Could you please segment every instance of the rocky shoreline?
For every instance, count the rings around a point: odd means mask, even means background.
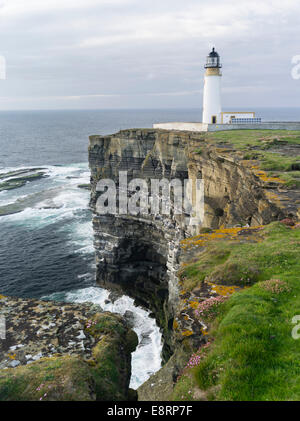
[[[71,304],[0,296],[0,316],[5,317],[6,331],[6,337],[0,341],[0,400],[38,400],[42,388],[47,394],[43,400],[121,400],[134,399],[134,392],[130,392],[129,385],[131,374],[131,354],[136,348],[138,341],[136,335],[128,326],[121,316],[102,311],[100,307],[91,303],[79,304]]]
[[[290,230],[297,226],[300,216],[299,164],[294,157],[299,155],[299,146],[292,133],[288,142],[275,133],[270,137],[258,133],[260,145],[245,139],[245,147],[241,147],[239,138],[232,143],[218,134],[213,137],[209,134],[145,129],[122,130],[112,136],[90,136],[89,163],[91,174],[91,205],[93,220],[98,284],[117,296],[125,294],[134,298],[137,304],[151,310],[164,336],[163,367],[138,389],[138,400],[172,400],[176,384],[192,355],[212,342],[209,338],[210,323],[201,318],[197,312],[202,303],[229,297],[249,286],[248,281],[232,284],[230,276],[238,270],[236,265],[231,265],[228,277],[222,266],[230,254],[224,255],[216,242],[226,240],[232,249],[236,243],[242,249],[244,244],[257,244],[268,239],[268,232],[277,229],[284,239],[288,235],[278,227],[268,228],[263,235],[264,228],[274,221],[283,221]],[[130,313],[125,318],[102,310],[93,304],[73,304],[0,296],[0,315],[6,319],[6,338],[0,341],[0,400],[137,400],[137,393],[129,389],[131,370],[131,355],[138,343],[137,336],[130,328]],[[174,208],[169,215],[97,215],[96,203],[99,193],[96,187],[99,179],[115,180],[118,189],[119,171],[127,171],[128,182],[134,178],[141,178],[149,184],[151,179],[204,179],[205,212],[202,226],[190,226],[183,215],[175,215]],[[208,399],[206,394],[196,388],[192,396]],[[272,154],[279,156],[282,161],[275,169]],[[257,268],[249,267],[249,276],[255,280]],[[288,175],[279,169],[290,166]],[[207,271],[207,264],[219,271]],[[265,170],[262,164],[273,169]],[[205,256],[206,248],[210,254]]]

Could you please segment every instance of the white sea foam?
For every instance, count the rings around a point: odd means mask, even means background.
[[[87,163],[64,166],[49,166],[45,170],[50,177],[42,179],[37,185],[29,183],[24,187],[6,192],[2,192],[0,205],[4,206],[13,204],[23,199],[26,204],[22,212],[1,217],[0,222],[10,221],[33,228],[37,228],[57,222],[61,220],[71,218],[75,221],[78,217],[77,212],[88,208],[89,198],[89,192],[78,188],[78,184],[83,184],[89,182],[89,175]],[[21,166],[16,168],[7,168],[6,171],[13,171],[21,169]],[[46,197],[48,191],[50,197]],[[22,167],[23,170],[28,167]]]
[[[131,388],[136,389],[143,383],[154,373],[161,368],[162,336],[155,320],[148,316],[150,312],[140,307],[134,305],[134,300],[127,296],[123,296],[114,302],[105,303],[109,295],[109,291],[103,289],[98,287],[90,287],[73,291],[66,293],[64,299],[70,302],[76,302],[80,303],[87,302],[91,302],[100,305],[103,310],[109,311],[123,315],[128,310],[133,313],[134,326],[133,329],[137,334],[139,339],[139,345],[136,350],[132,355],[132,375],[130,385]]]
[[[76,277],[79,279],[89,280],[93,280],[94,278],[94,274],[93,274],[89,272],[82,274],[80,274]]]
[[[81,190],[77,188],[78,189],[72,189],[71,187],[67,186],[54,198],[53,197],[53,201],[57,207],[63,207],[63,208],[76,210],[77,209],[87,209],[89,200],[89,195],[87,191]]]
[[[91,261],[91,272],[77,275],[82,281],[92,280],[94,276],[95,265],[91,258],[94,252],[93,241],[93,232],[91,220],[87,215],[87,211],[89,199],[89,192],[83,189],[79,189],[77,185],[89,183],[90,174],[86,163],[63,166],[49,166],[45,170],[49,177],[41,179],[38,183],[29,183],[24,187],[1,194],[0,206],[13,203],[19,199],[25,199],[27,207],[22,212],[0,217],[0,222],[12,222],[16,225],[20,224],[29,229],[38,229],[53,224],[53,228],[64,232],[70,247],[73,251],[87,256]],[[109,291],[96,287],[90,287],[63,294],[59,293],[50,295],[48,299],[60,299],[72,302],[84,302],[88,301],[99,304],[105,310],[123,314],[129,309],[134,315],[134,329],[138,336],[140,343],[132,358],[132,370],[131,387],[136,388],[150,377],[149,376],[160,368],[161,364],[162,337],[155,320],[149,317],[149,312],[135,305],[133,300],[125,295],[113,303],[104,303],[108,299]],[[5,168],[5,172],[21,169],[19,168]],[[64,224],[55,227],[55,224],[63,220]]]
[[[89,183],[90,178],[90,174],[87,163],[83,163],[81,164],[74,164],[66,166],[48,166],[47,173],[55,182],[60,183],[67,183],[70,185],[75,185],[80,184]]]
[[[23,199],[27,197],[27,195],[22,195],[18,194],[17,196],[16,193],[14,198],[13,195],[9,195],[11,196],[8,198],[7,191],[1,191],[0,194],[0,206],[4,206],[7,205],[12,204],[17,200]]]

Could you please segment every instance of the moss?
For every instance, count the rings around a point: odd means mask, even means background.
[[[105,334],[110,333],[115,333],[119,335],[123,335],[126,331],[126,327],[122,325],[119,320],[115,318],[113,314],[107,313],[103,313],[102,316],[98,315],[98,317],[94,319],[95,324],[91,324],[91,326],[86,328],[89,334],[93,335],[97,340],[104,332]]]
[[[37,173],[25,175],[20,177],[15,177],[0,183],[0,191],[9,190],[15,189],[24,186],[27,182],[34,181],[46,177],[45,173],[43,172],[37,172]],[[6,177],[8,173],[6,173]]]
[[[92,351],[92,358],[87,361],[80,356],[53,356],[49,358],[45,358],[25,366],[21,366],[0,371],[0,401],[10,401],[19,400],[23,401],[42,400],[84,401],[89,400],[127,400],[130,366],[130,360],[129,353],[137,346],[137,338],[135,333],[127,329],[121,317],[107,313],[97,313],[89,322],[92,327],[86,329],[86,333],[95,336],[96,344]]]
[[[128,352],[132,353],[133,352],[134,352],[137,347],[139,342],[136,333],[132,330],[131,329],[127,332],[126,337],[126,345]]]
[[[2,191],[15,189],[23,186],[27,183],[24,181],[18,181],[10,180],[12,181],[8,181],[0,183],[0,192]]]
[[[23,174],[27,174],[34,171],[40,171],[46,169],[44,168],[28,168],[26,169],[22,169],[8,172],[2,173],[0,173],[0,179],[10,178],[11,177],[15,177]]]
[[[119,363],[118,358],[120,358],[116,350],[114,341],[102,339],[93,350],[93,355],[97,363],[92,369],[95,381],[95,389],[97,400],[122,400],[122,395],[120,385],[120,374],[118,369]]]

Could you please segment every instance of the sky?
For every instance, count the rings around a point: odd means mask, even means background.
[[[300,79],[292,78],[292,58],[300,54],[300,0],[89,0],[0,0],[0,64],[6,62],[6,78],[0,80],[0,110],[25,109],[52,109],[195,108],[202,106],[204,64],[210,49],[214,46],[220,55],[223,67],[222,86],[222,107],[300,107]]]

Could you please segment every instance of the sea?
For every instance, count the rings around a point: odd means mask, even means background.
[[[89,191],[77,186],[89,183],[90,172],[88,166],[88,136],[94,134],[108,135],[127,128],[151,128],[153,123],[168,121],[201,121],[201,110],[193,109],[165,109],[163,110],[63,110],[41,111],[0,111],[0,183],[8,180],[12,177],[4,174],[22,170],[43,171],[44,177],[26,183],[20,188],[0,191],[0,212],[8,206],[19,211],[0,216],[0,294],[29,298],[38,298],[72,302],[91,302],[99,304],[103,309],[123,314],[129,309],[134,315],[134,329],[139,337],[140,343],[132,358],[132,376],[130,386],[135,389],[145,381],[161,367],[162,335],[154,319],[149,316],[150,312],[146,309],[136,306],[133,299],[127,296],[123,296],[113,303],[106,303],[110,292],[95,285],[95,262],[93,241],[92,216],[89,207]],[[257,115],[268,121],[300,121],[300,109],[276,108],[256,108]]]

